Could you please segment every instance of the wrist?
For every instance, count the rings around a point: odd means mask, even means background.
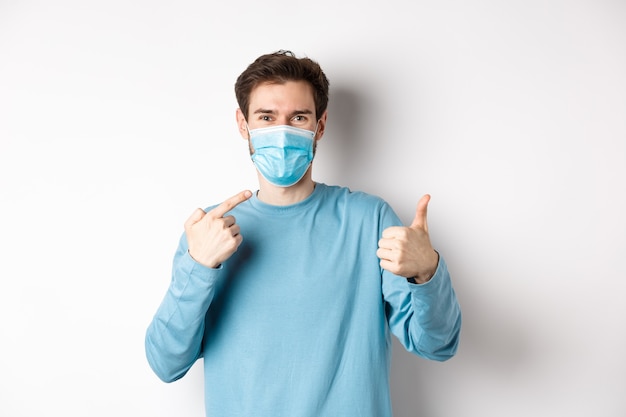
[[[190,250],[188,248],[188,253],[192,260],[197,263],[203,266],[208,268],[215,269],[219,268],[222,264],[220,263],[214,264],[216,263],[210,261],[208,262],[204,262],[200,260],[193,256]]]
[[[414,284],[423,284],[429,281],[436,274],[439,262],[439,254],[437,251],[433,250],[434,257],[434,261],[431,267],[425,270],[418,273],[412,277],[407,278],[407,282]]]

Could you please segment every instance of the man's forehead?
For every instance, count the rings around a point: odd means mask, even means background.
[[[251,91],[250,98],[250,110],[255,113],[257,110],[276,111],[288,109],[292,111],[297,108],[306,111],[313,111],[315,107],[313,92],[312,88],[306,81],[288,81],[283,83],[269,82],[265,82],[258,85]]]

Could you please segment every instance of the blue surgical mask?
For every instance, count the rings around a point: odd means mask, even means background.
[[[284,125],[249,130],[251,144],[255,151],[250,157],[258,170],[267,181],[274,185],[281,187],[288,187],[297,183],[305,174],[311,164],[314,154],[314,139],[316,132]]]

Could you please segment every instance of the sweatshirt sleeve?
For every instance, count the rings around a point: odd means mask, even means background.
[[[382,271],[382,286],[388,323],[391,331],[407,350],[428,359],[440,361],[444,361],[453,357],[456,353],[459,341],[462,318],[460,308],[444,258],[440,255],[437,269],[433,277],[427,282],[423,284],[413,284],[403,277],[397,276],[385,270]],[[395,215],[389,207],[388,219],[393,223],[400,222],[395,220]]]
[[[171,283],[159,307],[147,329],[145,339],[145,347],[148,363],[159,378],[165,382],[172,382],[183,377],[201,355],[202,343],[206,314],[215,292],[215,285],[219,277],[221,268],[214,269],[206,267],[196,262],[188,253],[186,239],[183,234],[174,258]]]

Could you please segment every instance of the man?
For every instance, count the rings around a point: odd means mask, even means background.
[[[447,360],[456,353],[462,317],[445,263],[431,245],[426,222],[429,195],[420,200],[411,227],[403,227],[388,204],[374,196],[312,181],[311,165],[317,141],[323,137],[327,120],[328,81],[318,64],[307,58],[298,59],[287,50],[259,57],[238,78],[235,87],[239,107],[235,116],[241,136],[249,142],[251,157],[258,172],[259,188],[257,192],[244,191],[205,211],[198,208],[187,221],[174,261],[172,282],[146,333],[146,354],[152,369],[166,383],[182,378],[200,356],[204,360],[206,416],[311,416],[391,416],[389,381],[391,337],[392,332],[407,350],[432,360]]]

